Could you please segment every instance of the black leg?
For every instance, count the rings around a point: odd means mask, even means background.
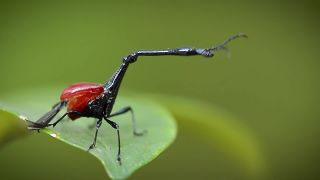
[[[118,124],[110,120],[105,117],[104,118],[113,128],[117,130],[118,142],[118,149],[117,160],[121,166],[121,160],[120,155],[121,149],[120,136],[120,132]]]
[[[71,112],[67,112],[62,116],[55,122],[51,124],[48,124],[47,127],[49,126],[53,126],[54,128],[63,118],[64,120],[64,117],[70,114],[75,114],[81,116],[82,114],[80,112],[76,111],[69,111]]]
[[[143,135],[146,131],[145,129],[143,132],[138,132],[136,127],[136,123],[133,109],[129,106],[128,106],[126,107],[125,107],[120,110],[119,111],[112,114],[108,116],[109,117],[107,118],[116,116],[129,112],[130,110],[132,117],[132,121],[133,133],[135,136],[139,136]]]
[[[96,141],[99,129],[102,123],[102,119],[99,119],[96,123],[96,129],[93,143],[91,144],[88,150],[89,151],[95,147],[96,143]]]
[[[28,125],[28,129],[31,130],[37,130],[39,132],[40,129],[44,128],[49,126],[49,122],[56,116],[63,107],[65,107],[65,106],[67,102],[65,101],[60,101],[60,102],[54,105],[51,110],[38,119],[36,122],[29,121],[27,120]]]
[[[56,122],[49,124],[46,126],[51,126],[55,127],[62,119],[65,119],[63,118],[69,114],[67,113],[64,114],[64,115],[59,118]]]

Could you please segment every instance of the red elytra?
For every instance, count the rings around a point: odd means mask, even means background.
[[[102,93],[104,92],[104,88],[102,84],[100,84],[81,82],[83,83],[79,83],[73,84],[64,89],[60,97],[61,102],[62,101],[67,101],[67,112],[76,111],[81,113],[84,112],[87,107],[89,102],[97,97]],[[69,118],[73,120],[74,120],[81,117],[75,114],[68,114]]]

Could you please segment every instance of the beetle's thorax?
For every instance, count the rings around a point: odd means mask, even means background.
[[[99,118],[100,119],[104,117],[105,116],[109,116],[112,110],[114,102],[115,102],[115,98],[116,97],[112,96],[112,92],[111,92],[107,89],[106,88],[105,92],[100,95],[93,100],[90,101],[87,108],[85,112],[86,116],[91,117]]]

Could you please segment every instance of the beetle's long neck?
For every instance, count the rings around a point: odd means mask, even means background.
[[[211,48],[205,48],[207,49],[199,48],[176,48],[172,49],[156,50],[144,50],[136,51],[128,56],[123,58],[123,62],[119,68],[112,77],[104,86],[107,91],[108,95],[107,97],[109,98],[107,104],[108,102],[108,111],[112,111],[111,110],[114,102],[118,93],[119,88],[121,84],[121,82],[130,63],[134,63],[137,60],[138,56],[165,56],[169,55],[180,56],[189,56],[200,55],[206,57],[213,57],[216,50],[227,50],[226,44],[231,41],[237,38],[242,37],[247,37],[244,33],[239,33],[226,39],[223,43]]]
[[[109,81],[105,84],[105,88],[111,91],[114,96],[116,96],[118,92],[121,82],[128,67],[130,63],[134,63],[137,60],[138,56],[165,56],[169,55],[182,56],[189,56],[200,55],[206,57],[213,57],[216,50],[227,50],[226,44],[231,41],[237,38],[242,37],[247,37],[247,35],[242,33],[239,33],[226,39],[223,43],[213,47],[204,49],[202,48],[176,48],[172,49],[156,50],[144,50],[136,51],[128,56],[123,58],[123,62],[119,68]]]
[[[116,71],[112,77],[104,86],[109,92],[111,96],[115,98],[117,96],[119,88],[121,84],[122,80],[129,65],[129,63],[127,62],[123,62],[120,66],[118,70]]]

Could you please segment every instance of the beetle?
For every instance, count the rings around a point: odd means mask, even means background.
[[[117,161],[121,164],[120,152],[121,152],[119,124],[109,119],[112,117],[120,115],[128,112],[132,113],[133,134],[136,136],[141,136],[145,132],[137,132],[133,110],[130,106],[125,107],[117,112],[112,112],[115,101],[123,78],[130,64],[136,62],[139,56],[160,56],[164,55],[187,56],[191,56],[200,55],[206,57],[212,57],[215,55],[215,51],[220,50],[228,50],[225,45],[232,40],[241,37],[248,37],[244,34],[240,33],[230,37],[220,44],[211,48],[181,48],[157,50],[139,50],[123,58],[122,64],[120,66],[110,79],[105,84],[87,83],[86,82],[73,84],[64,89],[60,97],[60,101],[53,106],[52,109],[41,117],[35,122],[28,121],[28,129],[38,131],[41,129],[51,126],[55,127],[59,122],[67,116],[73,121],[82,117],[88,117],[97,119],[95,127],[96,127],[94,138],[92,143],[89,147],[88,151],[92,149],[96,146],[96,141],[99,129],[104,119],[117,133],[118,144]],[[50,123],[63,107],[67,107],[67,111],[57,120],[54,123]]]

